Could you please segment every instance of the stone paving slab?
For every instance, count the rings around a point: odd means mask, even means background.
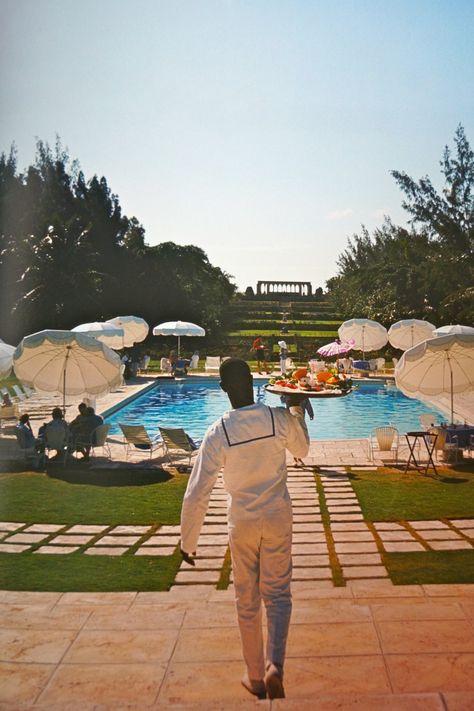
[[[53,533],[58,531],[66,527],[66,524],[54,524],[41,523],[37,524],[33,524],[26,527],[23,531],[25,533],[34,533],[38,532]]]
[[[171,547],[163,546],[157,547],[151,546],[143,545],[136,550],[134,554],[137,555],[142,556],[146,555],[151,556],[169,556],[173,555],[176,549],[176,546]]]
[[[26,525],[25,523],[9,522],[0,522],[0,531],[14,531],[19,529],[25,526]]]
[[[80,549],[78,546],[45,545],[34,551],[34,554],[45,554],[62,555],[66,555],[74,552]]]

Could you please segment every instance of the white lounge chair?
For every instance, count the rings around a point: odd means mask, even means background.
[[[221,364],[221,356],[206,356],[205,369],[206,372],[218,372]]]
[[[164,357],[162,357],[160,361],[160,368],[161,372],[164,372],[171,373],[171,363],[168,358]]]
[[[131,454],[142,454],[146,451],[149,451],[151,460],[153,454],[156,449],[162,446],[162,441],[157,437],[151,438],[143,425],[128,425],[119,423],[119,426],[122,431],[124,437],[126,448],[126,457],[127,461]]]
[[[198,368],[199,360],[199,354],[193,354],[190,360],[190,361],[188,369],[191,370],[195,370]]]
[[[195,443],[187,434],[183,428],[165,428],[159,427],[160,432],[164,447],[165,453],[171,463],[172,461],[172,455],[175,454],[182,457],[183,455],[188,456],[190,466],[192,455],[199,449],[199,444]]]

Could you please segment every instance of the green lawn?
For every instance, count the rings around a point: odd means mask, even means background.
[[[25,472],[9,472],[0,474],[0,519],[27,523],[108,524],[174,525],[179,523],[181,503],[188,477],[183,474],[169,474],[161,470],[129,469],[88,469],[79,464],[69,467],[51,469],[49,473]],[[114,557],[85,555],[83,545],[77,552],[66,555],[35,554],[34,550],[16,554],[0,553],[0,589],[74,591],[167,590],[172,583],[180,564],[180,556],[135,556],[133,547],[122,556]],[[474,461],[453,471],[442,470],[438,479],[423,476],[413,471],[406,474],[394,469],[350,473],[366,521],[401,521],[474,517]],[[428,551],[412,553],[383,553],[384,562],[394,583],[401,584],[415,583],[474,582],[474,550]],[[335,585],[344,583],[335,552],[330,550]],[[229,563],[227,558],[219,585],[226,588],[228,580]],[[323,521],[329,525],[327,512],[322,504]],[[322,488],[317,476],[318,491]]]
[[[54,475],[32,472],[5,473],[0,475],[0,519],[27,523],[100,524],[124,524],[175,525],[179,523],[181,503],[188,477],[181,474],[171,476],[159,470],[88,470],[77,464],[78,468],[58,468]],[[66,555],[36,554],[32,551],[18,554],[0,553],[0,589],[74,591],[155,590],[169,590],[182,560],[177,552],[172,556],[134,556],[132,551],[118,557],[84,555],[82,546],[77,552]]]
[[[320,338],[327,337],[332,338],[337,336],[337,329],[329,330],[296,330],[290,328],[288,333],[282,335],[280,329],[273,329],[245,330],[247,329],[230,331],[228,335],[232,337],[241,337],[254,338],[257,334],[263,337],[290,336]]]
[[[353,485],[366,520],[373,521],[392,521],[425,520],[444,518],[453,518],[474,517],[474,459],[471,464],[467,463],[464,470],[460,467],[457,471],[441,470],[439,478],[424,476],[412,470],[406,473],[393,469],[386,469],[375,472],[357,472],[350,475]]]
[[[453,584],[474,583],[474,550],[455,550],[451,551],[431,551],[404,553],[384,553],[383,558],[393,584],[403,585],[414,584]]]
[[[405,521],[466,518],[474,518],[474,461],[460,465],[457,471],[441,470],[438,478],[421,475],[413,470],[405,473],[393,469],[379,470],[375,472],[359,472],[351,474],[351,479],[365,518],[369,521]],[[399,553],[383,553],[383,560],[393,583],[403,585],[409,584],[474,583],[474,550],[455,550],[451,551],[426,551]]]
[[[88,470],[77,465],[77,470],[59,467],[49,475],[35,472],[0,474],[0,520],[43,523],[96,524],[178,524],[182,499],[188,478],[184,473],[171,476],[160,470]]]

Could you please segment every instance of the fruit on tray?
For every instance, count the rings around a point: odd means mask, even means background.
[[[348,391],[352,386],[352,381],[344,377],[328,371],[323,371],[317,374],[315,382],[313,375],[305,368],[299,368],[283,376],[276,377],[269,380],[269,385],[290,390],[297,390],[311,392],[318,392],[324,390],[336,390]]]

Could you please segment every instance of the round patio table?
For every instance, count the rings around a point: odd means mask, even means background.
[[[438,474],[432,457],[435,447],[438,435],[431,432],[421,431],[413,431],[405,433],[405,436],[409,450],[409,455],[404,472],[408,470],[412,461],[414,466],[419,472],[424,470],[424,474],[427,475],[430,464],[436,475]],[[424,444],[428,455],[428,459],[425,466],[415,457],[415,449],[420,439]]]

